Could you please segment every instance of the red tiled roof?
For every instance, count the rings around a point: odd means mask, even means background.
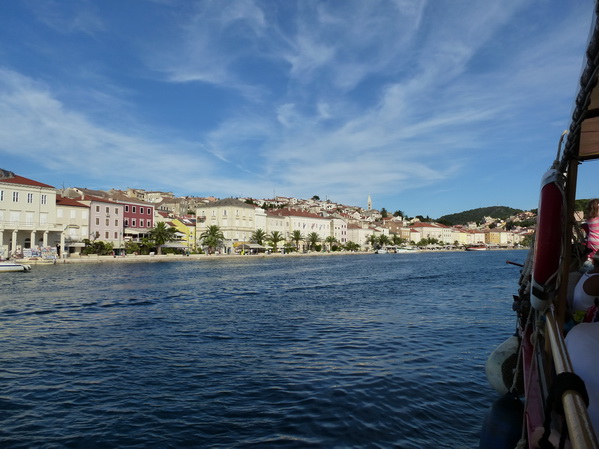
[[[5,183],[25,185],[39,187],[51,188],[54,189],[53,186],[36,181],[18,175],[14,175],[14,176],[6,178],[0,178],[0,183]]]
[[[58,205],[65,206],[69,206],[84,207],[88,208],[90,206],[88,206],[70,198],[61,196],[62,195],[57,195],[56,200],[56,204]]]
[[[92,201],[106,203],[115,204],[119,204],[119,203],[103,198],[99,197],[95,197],[90,195],[84,195],[84,198],[80,199],[80,201]]]

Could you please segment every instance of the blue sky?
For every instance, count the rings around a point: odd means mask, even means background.
[[[47,0],[11,0],[0,4],[0,167],[56,187],[135,188],[171,191],[178,195],[270,198],[275,195],[309,198],[315,195],[348,205],[365,206],[370,193],[374,207],[437,218],[443,215],[484,206],[503,205],[524,209],[536,208],[541,174],[550,166],[561,132],[568,127],[594,5],[592,0],[434,0],[296,0],[179,0]],[[579,198],[597,196],[590,184],[579,191]]]

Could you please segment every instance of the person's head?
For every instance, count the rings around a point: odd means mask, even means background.
[[[587,212],[588,218],[593,218],[599,216],[599,199],[593,199],[588,202],[587,207]]]

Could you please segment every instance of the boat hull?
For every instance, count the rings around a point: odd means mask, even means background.
[[[11,262],[0,262],[0,272],[23,272],[30,271],[32,266],[28,265]]]

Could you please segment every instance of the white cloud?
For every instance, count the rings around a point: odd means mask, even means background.
[[[211,168],[212,164],[209,158],[196,153],[193,159],[181,164],[176,156],[177,152],[198,150],[197,146],[183,142],[163,143],[138,136],[143,133],[143,129],[129,129],[127,133],[98,126],[82,113],[73,110],[53,97],[47,86],[11,71],[0,68],[0,152],[24,158],[56,171],[80,173],[88,173],[91,179],[100,180],[104,177],[111,182],[120,178],[130,178],[132,173],[144,177],[159,179],[172,175],[168,173],[184,172],[186,176],[193,177],[194,170]]]
[[[43,2],[33,1],[29,1],[31,11],[34,13],[38,20],[55,31],[63,34],[80,33],[92,35],[106,31],[106,26],[98,14],[95,5],[87,1],[70,2],[70,4],[65,5],[65,1],[48,0]]]

